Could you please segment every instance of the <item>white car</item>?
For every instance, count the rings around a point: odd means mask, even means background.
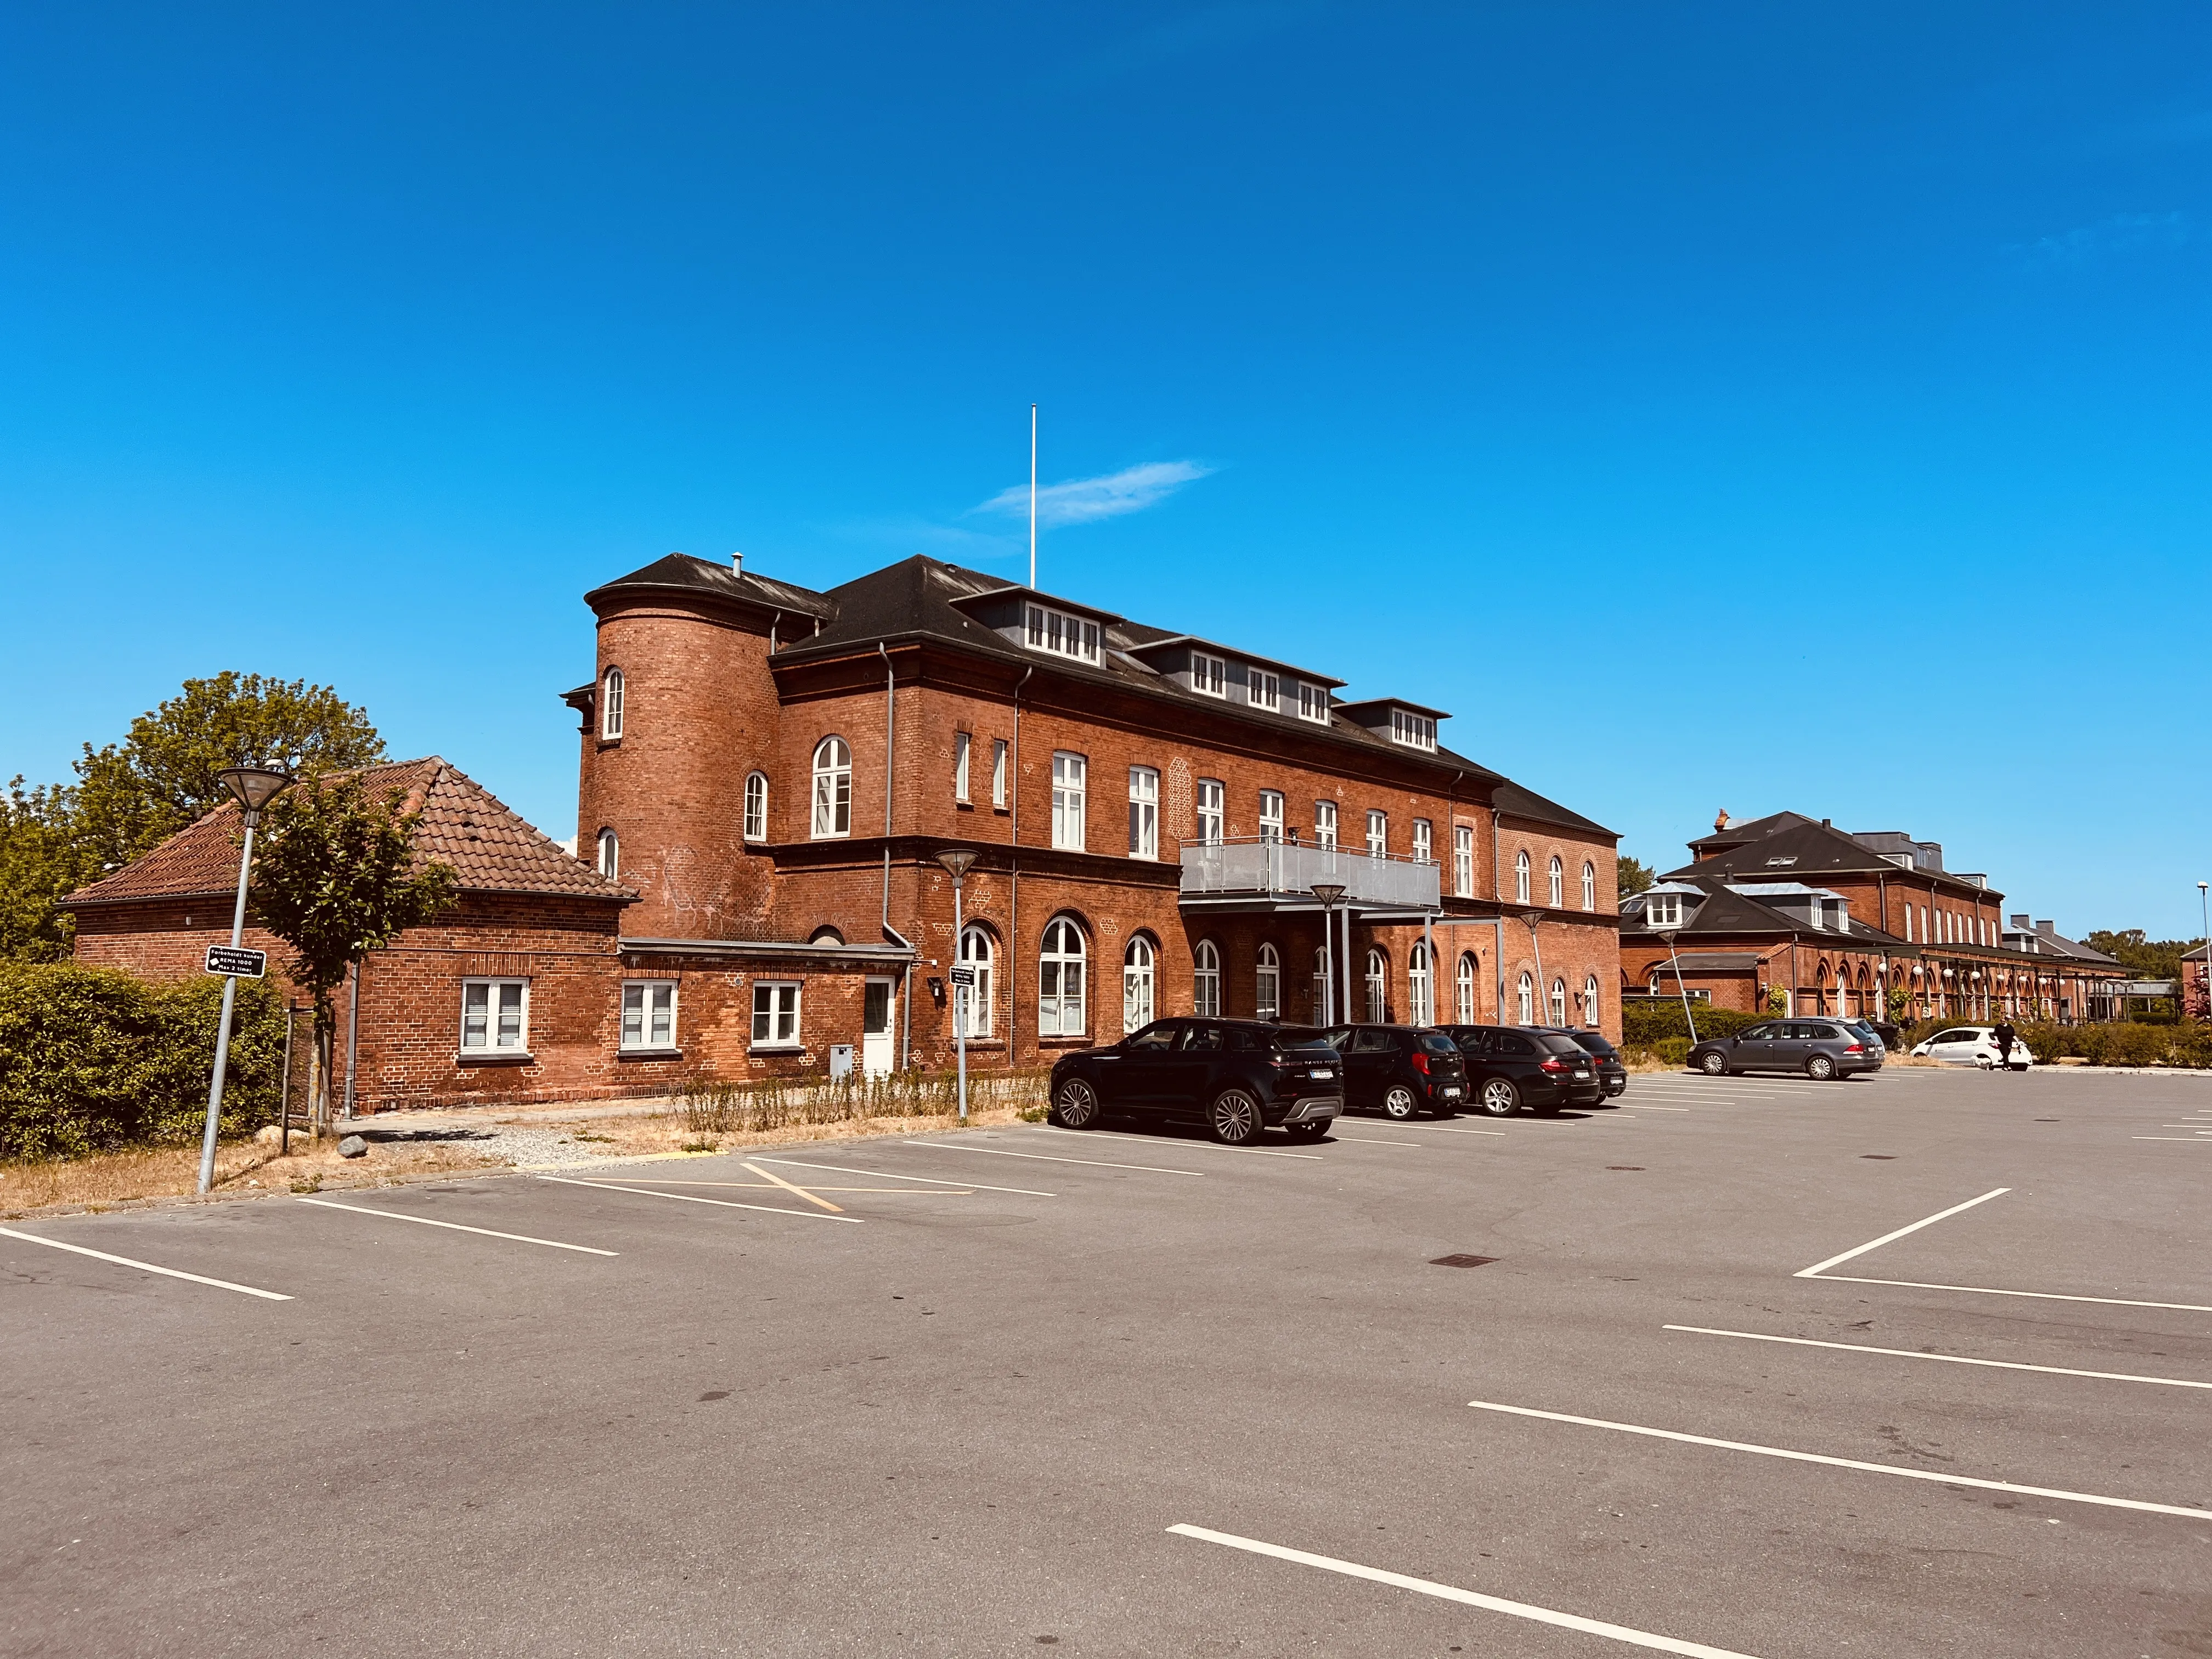
[[[1912,1056],[1935,1059],[1940,1062],[1992,1069],[2002,1064],[1994,1036],[1994,1028],[1986,1026],[1960,1026],[1944,1030],[1911,1049]],[[2023,1041],[2015,1036],[2010,1052],[2010,1069],[2025,1072],[2036,1062]]]

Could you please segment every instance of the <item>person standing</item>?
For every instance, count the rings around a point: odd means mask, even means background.
[[[1992,1040],[1998,1051],[2000,1064],[2004,1069],[2010,1069],[2010,1055],[2016,1040],[2016,1031],[2008,1021],[2002,1021],[1993,1029]]]

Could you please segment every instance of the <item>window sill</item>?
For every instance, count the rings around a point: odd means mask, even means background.
[[[1071,1036],[1042,1036],[1036,1040],[1039,1048],[1078,1048],[1097,1046],[1099,1041],[1088,1034]]]
[[[454,1063],[464,1066],[520,1066],[537,1063],[534,1054],[526,1051],[500,1050],[462,1051],[456,1054]]]
[[[611,749],[618,749],[622,744],[622,738],[618,737],[609,738],[602,737],[597,739],[597,749],[600,753]]]
[[[956,797],[955,804],[957,810],[965,811],[973,811],[975,804],[971,800],[963,798]]]
[[[683,1051],[679,1047],[671,1046],[651,1047],[639,1046],[617,1047],[617,1060],[668,1060],[683,1058]]]
[[[807,1052],[804,1043],[783,1043],[780,1044],[754,1043],[748,1048],[748,1054],[751,1055],[774,1057],[778,1056],[786,1057],[802,1056]]]

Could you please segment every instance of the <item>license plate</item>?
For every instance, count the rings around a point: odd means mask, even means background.
[[[1443,1098],[1452,1099],[1459,1098],[1462,1092],[1460,1087],[1455,1086],[1446,1086],[1440,1091]]]
[[[1335,1074],[1332,1069],[1317,1069],[1310,1072],[1309,1076],[1314,1080],[1328,1080],[1334,1079]]]

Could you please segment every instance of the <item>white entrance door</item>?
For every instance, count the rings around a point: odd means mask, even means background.
[[[865,981],[864,1017],[860,1060],[864,1076],[873,1078],[886,1075],[894,1068],[893,1018],[895,981],[872,978]]]

